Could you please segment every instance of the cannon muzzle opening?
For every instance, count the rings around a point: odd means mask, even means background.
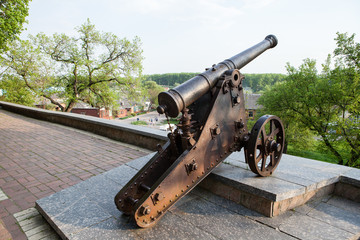
[[[275,35],[268,35],[265,39],[271,42],[269,43],[271,44],[270,47],[271,48],[275,47],[278,43],[278,41]]]

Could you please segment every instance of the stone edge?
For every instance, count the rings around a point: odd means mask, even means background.
[[[116,140],[135,145],[152,150],[156,150],[157,143],[164,144],[167,140],[167,136],[166,132],[154,129],[151,129],[139,126],[133,126],[129,124],[125,124],[112,120],[101,119],[99,118],[77,114],[52,111],[31,107],[0,101],[0,106],[2,109],[29,117],[54,123],[60,124],[78,129],[88,131],[103,136]]]

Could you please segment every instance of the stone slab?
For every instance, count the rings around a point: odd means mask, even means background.
[[[196,188],[189,194],[183,198],[171,209],[166,214],[155,227],[148,229],[140,229],[126,216],[116,209],[113,199],[116,194],[155,153],[136,159],[128,163],[37,201],[35,206],[39,211],[63,239],[192,239],[293,239],[293,236],[305,239],[331,235],[340,239],[353,236],[360,228],[357,218],[358,212],[348,215],[342,213],[350,209],[359,207],[358,203],[351,202],[350,207],[346,209],[339,207],[342,203],[340,198],[335,198],[327,203],[323,200],[308,205],[303,210],[289,211],[278,217],[268,218],[231,200],[233,196],[246,199],[246,195],[251,197],[249,201],[256,198],[261,199],[252,203],[269,204],[269,208],[274,208],[273,203],[284,203],[289,199],[298,198],[322,189],[329,189],[333,191],[334,183],[342,179],[342,174],[347,174],[347,177],[357,176],[357,172],[350,168],[343,167],[339,168],[327,164],[285,155],[280,164],[279,173],[267,178],[258,177],[247,168],[240,153],[233,154],[207,178],[222,184],[216,191],[228,191],[225,199],[200,188]],[[301,227],[302,231],[312,231],[311,236],[302,232],[295,226],[300,223],[305,225]],[[308,169],[304,174],[296,169]],[[305,221],[314,225],[306,226]],[[339,221],[340,225],[332,222]]]
[[[355,235],[351,233],[344,230],[332,227],[329,227],[329,224],[324,222],[317,219],[311,218],[306,215],[301,214],[296,212],[288,219],[284,223],[280,225],[279,230],[284,231],[299,239],[307,239],[311,240],[326,239],[348,239]]]

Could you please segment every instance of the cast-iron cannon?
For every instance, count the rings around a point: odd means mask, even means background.
[[[147,227],[154,225],[174,203],[184,196],[199,183],[217,166],[233,152],[244,148],[245,159],[252,171],[261,176],[268,176],[272,174],[279,163],[281,158],[285,139],[283,125],[278,117],[270,115],[264,115],[257,121],[250,132],[248,131],[243,88],[244,76],[238,71],[244,66],[266,50],[277,46],[277,40],[275,36],[269,35],[264,40],[250,48],[208,69],[204,72],[167,92],[160,93],[158,97],[159,103],[157,111],[167,117],[178,117],[182,113],[177,127],[168,134],[169,141],[163,146],[158,145],[158,151],[140,171],[122,188],[115,198],[116,207],[125,214],[132,215],[138,226]]]

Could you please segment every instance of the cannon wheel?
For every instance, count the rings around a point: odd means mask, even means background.
[[[255,173],[261,176],[268,176],[272,174],[278,165],[280,161],[282,154],[284,146],[284,140],[285,138],[283,125],[281,121],[277,116],[269,115],[264,115],[257,121],[251,131],[250,137],[248,143],[246,147],[245,156],[251,170]]]

